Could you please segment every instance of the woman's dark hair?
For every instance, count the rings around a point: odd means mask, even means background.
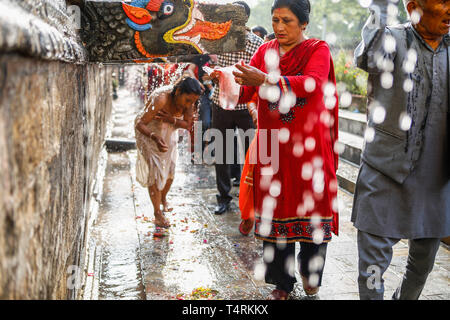
[[[185,76],[184,76],[180,78],[175,82],[173,89],[171,93],[172,97],[174,97],[177,90],[178,88],[179,90],[179,94],[192,94],[201,95],[203,92],[203,90],[200,83],[197,79],[191,77]]]
[[[291,10],[296,17],[297,15],[298,21],[299,19],[300,24],[309,23],[309,17],[311,10],[310,0],[274,0],[271,10],[272,15],[275,9],[282,8],[287,8]]]
[[[264,27],[260,26],[256,26],[251,29],[253,33],[258,32],[261,34],[262,40],[266,36],[268,32],[267,31]]]
[[[265,40],[272,40],[276,38],[275,35],[275,33],[271,33],[267,35],[266,34]]]

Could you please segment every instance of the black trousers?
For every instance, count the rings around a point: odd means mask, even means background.
[[[212,128],[219,130],[223,139],[223,144],[221,150],[215,150],[216,160],[215,167],[217,188],[219,192],[217,196],[217,200],[219,204],[224,203],[229,203],[232,199],[230,193],[232,186],[230,176],[232,170],[233,172],[233,177],[239,179],[242,168],[242,165],[238,163],[238,159],[237,152],[234,152],[234,169],[232,164],[227,164],[227,144],[230,148],[231,144],[234,144],[233,149],[237,151],[237,140],[233,135],[233,139],[227,139],[227,129],[230,130],[241,129],[245,132],[249,129],[255,129],[253,121],[247,109],[243,110],[225,110],[213,103],[212,104]],[[240,142],[244,145],[244,160],[253,136]]]
[[[279,248],[277,244],[265,241],[263,241],[263,249],[265,253],[263,259],[266,266],[265,282],[276,285],[276,289],[283,290],[289,293],[293,290],[295,282],[297,282],[294,274],[289,272],[289,263],[294,263],[295,249],[295,243],[287,243],[283,249]],[[325,264],[326,253],[327,247],[327,243],[323,243],[319,245],[312,243],[300,242],[300,251],[297,257],[301,275],[309,280],[311,275],[316,274],[318,277],[318,286],[321,286],[323,272]],[[323,264],[319,263],[315,265],[315,263],[311,263],[313,258],[317,257],[319,255],[323,260]],[[266,253],[271,252],[274,251],[273,260],[270,254]]]

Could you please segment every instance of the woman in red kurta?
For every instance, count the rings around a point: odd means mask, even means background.
[[[264,241],[264,261],[266,265],[266,282],[276,284],[276,289],[271,293],[270,299],[285,299],[296,281],[292,272],[287,272],[286,263],[293,263],[295,242],[300,242],[301,248],[299,256],[301,273],[305,290],[309,294],[316,294],[321,283],[327,244],[331,239],[331,233],[338,234],[337,187],[336,171],[339,159],[333,148],[338,136],[338,99],[335,87],[334,69],[329,48],[325,42],[315,39],[306,39],[303,33],[308,21],[309,0],[276,0],[272,8],[272,21],[276,39],[262,45],[253,57],[249,65],[236,65],[240,72],[235,72],[236,81],[242,85],[240,103],[248,100],[255,92],[259,92],[258,107],[258,157],[253,174],[254,178],[255,236]],[[269,87],[274,85],[281,91],[281,99],[273,102],[266,100],[271,93]],[[281,75],[276,83],[272,85],[270,73],[278,70]],[[318,257],[317,269],[309,269],[311,260]],[[273,163],[268,163],[264,157],[268,153]],[[279,65],[273,64],[279,58]]]

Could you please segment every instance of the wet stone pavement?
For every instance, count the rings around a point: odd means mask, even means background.
[[[262,243],[251,236],[243,237],[238,230],[240,219],[238,204],[238,188],[234,187],[232,191],[234,198],[230,211],[220,216],[214,215],[216,189],[214,167],[206,165],[192,165],[185,155],[187,137],[180,132],[179,155],[174,182],[168,196],[169,205],[175,209],[165,214],[172,226],[163,235],[153,224],[153,210],[147,190],[138,184],[135,177],[136,150],[108,154],[101,203],[90,241],[89,270],[93,282],[84,292],[84,299],[194,299],[199,297],[191,293],[201,288],[206,292],[214,292],[213,299],[247,300],[264,299],[274,287],[265,283],[261,277]],[[298,282],[292,295],[292,299],[349,300],[358,299],[356,230],[350,222],[352,195],[339,190],[340,226],[340,237],[334,236],[328,248],[322,286],[318,295],[308,298]],[[433,270],[420,298],[425,300],[450,299],[449,279],[450,253],[447,246],[442,245],[439,250]],[[134,135],[133,125],[135,115],[139,108],[139,102],[122,89],[115,103],[110,137],[131,139]],[[405,268],[408,251],[407,241],[401,241],[394,248],[394,255],[391,265],[385,274],[385,299],[389,299],[401,280]]]

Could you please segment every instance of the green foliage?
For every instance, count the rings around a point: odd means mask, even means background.
[[[337,86],[339,94],[345,91],[351,92],[349,93],[354,94],[365,96],[367,95],[367,84],[368,74],[362,70],[358,68],[356,68],[352,62],[352,58],[351,53],[341,50],[337,56],[334,60]]]

